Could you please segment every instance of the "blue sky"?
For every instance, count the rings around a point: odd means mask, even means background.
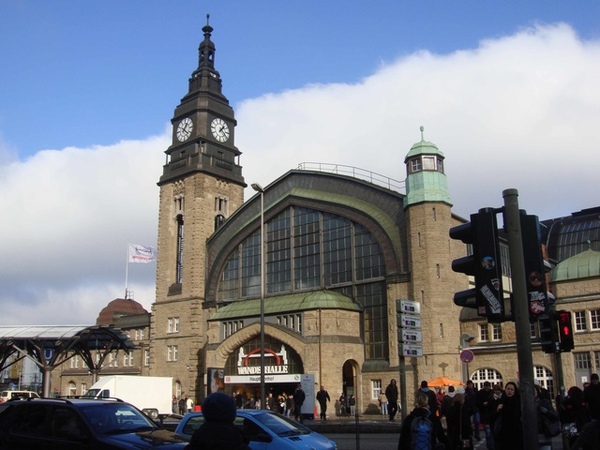
[[[101,2],[13,0],[0,3],[0,229],[0,245],[4,256],[0,262],[0,304],[5,305],[0,323],[65,323],[64,308],[69,308],[68,323],[92,323],[103,305],[124,293],[126,242],[156,245],[157,186],[170,136],[170,119],[198,62],[197,50],[209,12],[218,69],[223,79],[223,91],[236,111],[236,138],[247,183],[258,182],[265,186],[304,160],[358,166],[402,181],[405,177],[404,156],[420,137],[419,126],[425,126],[425,139],[435,142],[446,156],[446,169],[455,212],[463,217],[483,206],[501,206],[503,188],[518,188],[522,207],[543,220],[597,205],[597,128],[600,118],[600,2],[594,1],[313,1],[211,1],[105,0]],[[130,265],[129,282],[137,300],[149,308],[154,299],[154,265]]]

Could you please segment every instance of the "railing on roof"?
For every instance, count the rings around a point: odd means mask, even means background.
[[[329,163],[307,162],[303,162],[298,164],[297,170],[306,170],[332,173],[349,176],[367,181],[374,184],[402,193],[405,193],[405,182],[396,180],[374,172],[350,166]]]

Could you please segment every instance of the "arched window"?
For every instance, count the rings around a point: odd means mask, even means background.
[[[470,378],[473,382],[475,387],[482,390],[484,381],[489,381],[491,384],[493,386],[497,384],[503,385],[503,381],[501,373],[494,369],[488,368],[481,368],[476,371],[472,374]]]
[[[554,389],[554,385],[552,372],[548,369],[542,366],[534,366],[534,383],[541,387],[546,389],[550,392],[551,398],[555,398]]]
[[[335,290],[349,297],[363,308],[363,335],[365,342],[365,356],[369,359],[385,359],[388,353],[387,300],[385,282],[385,269],[382,249],[372,233],[361,225],[341,216],[304,207],[291,206],[266,222],[266,254],[265,291],[268,302],[270,297],[276,302],[276,296],[325,289]],[[222,270],[217,291],[217,302],[227,302],[260,297],[260,251],[261,247],[259,227],[231,253]]]

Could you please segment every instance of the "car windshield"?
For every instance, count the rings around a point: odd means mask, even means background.
[[[260,414],[254,416],[258,422],[259,422],[271,431],[281,437],[300,435],[311,433],[311,430],[297,422],[275,413],[266,413]]]
[[[81,411],[95,431],[100,434],[115,434],[154,430],[158,428],[152,421],[130,405],[116,402],[114,403],[104,403],[82,407]]]

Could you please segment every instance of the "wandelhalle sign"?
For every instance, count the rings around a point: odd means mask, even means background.
[[[290,373],[290,368],[287,350],[283,344],[279,352],[266,348],[264,349],[265,361],[265,382],[274,383],[281,383],[300,382],[301,378],[301,374],[296,374]],[[254,383],[260,383],[261,367],[257,362],[260,358],[261,354],[260,349],[256,349],[246,354],[242,346],[238,351],[236,371],[237,369],[237,375],[225,375],[225,384]]]

